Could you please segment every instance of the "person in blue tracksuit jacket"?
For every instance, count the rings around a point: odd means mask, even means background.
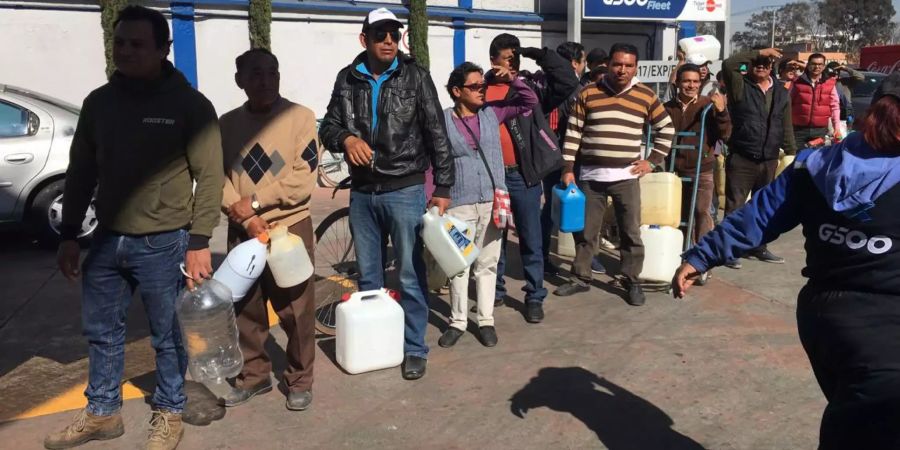
[[[699,274],[777,238],[781,234],[802,224],[808,263],[801,273],[809,279],[798,295],[797,319],[800,338],[818,382],[828,402],[820,427],[820,449],[900,449],[900,212],[900,73],[894,73],[884,81],[860,130],[838,144],[817,150],[806,150],[773,183],[755,195],[750,203],[730,216],[683,256],[685,260],[673,279],[673,293],[681,298]]]

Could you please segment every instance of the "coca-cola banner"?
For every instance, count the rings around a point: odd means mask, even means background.
[[[888,74],[900,69],[900,45],[885,46],[866,47],[861,50],[860,59],[860,69],[863,70]]]

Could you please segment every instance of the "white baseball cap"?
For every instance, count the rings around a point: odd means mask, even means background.
[[[403,28],[403,24],[396,16],[396,15],[386,8],[382,7],[373,10],[368,13],[363,24],[363,32],[373,26],[388,22],[392,22],[397,24],[399,28]]]
[[[696,65],[701,66],[710,62],[710,61],[705,55],[697,53],[699,54],[692,54],[687,56],[685,62]]]

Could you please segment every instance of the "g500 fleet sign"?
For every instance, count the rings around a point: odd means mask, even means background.
[[[726,21],[725,8],[725,3],[730,0],[583,0],[583,18],[588,19],[652,20],[677,21]]]

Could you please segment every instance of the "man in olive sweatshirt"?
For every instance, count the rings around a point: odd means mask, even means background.
[[[186,399],[183,388],[187,360],[176,316],[175,301],[185,284],[179,266],[183,262],[190,277],[198,282],[212,274],[208,241],[218,220],[223,181],[221,141],[215,109],[166,59],[169,49],[169,27],[161,12],[138,6],[129,6],[120,13],[115,26],[113,58],[117,69],[109,82],[86,97],[72,144],[63,202],[62,237],[57,258],[61,272],[72,281],[82,272],[82,322],[89,345],[89,381],[85,393],[89,403],[70,426],[47,436],[44,443],[47,448],[69,448],[94,439],[112,439],[123,434],[120,384],[123,373],[126,313],[134,291],[139,291],[150,325],[151,343],[156,352],[157,386],[151,400],[153,411],[147,449],[175,449],[183,433],[181,414]],[[80,272],[76,236],[95,188],[99,226]]]

